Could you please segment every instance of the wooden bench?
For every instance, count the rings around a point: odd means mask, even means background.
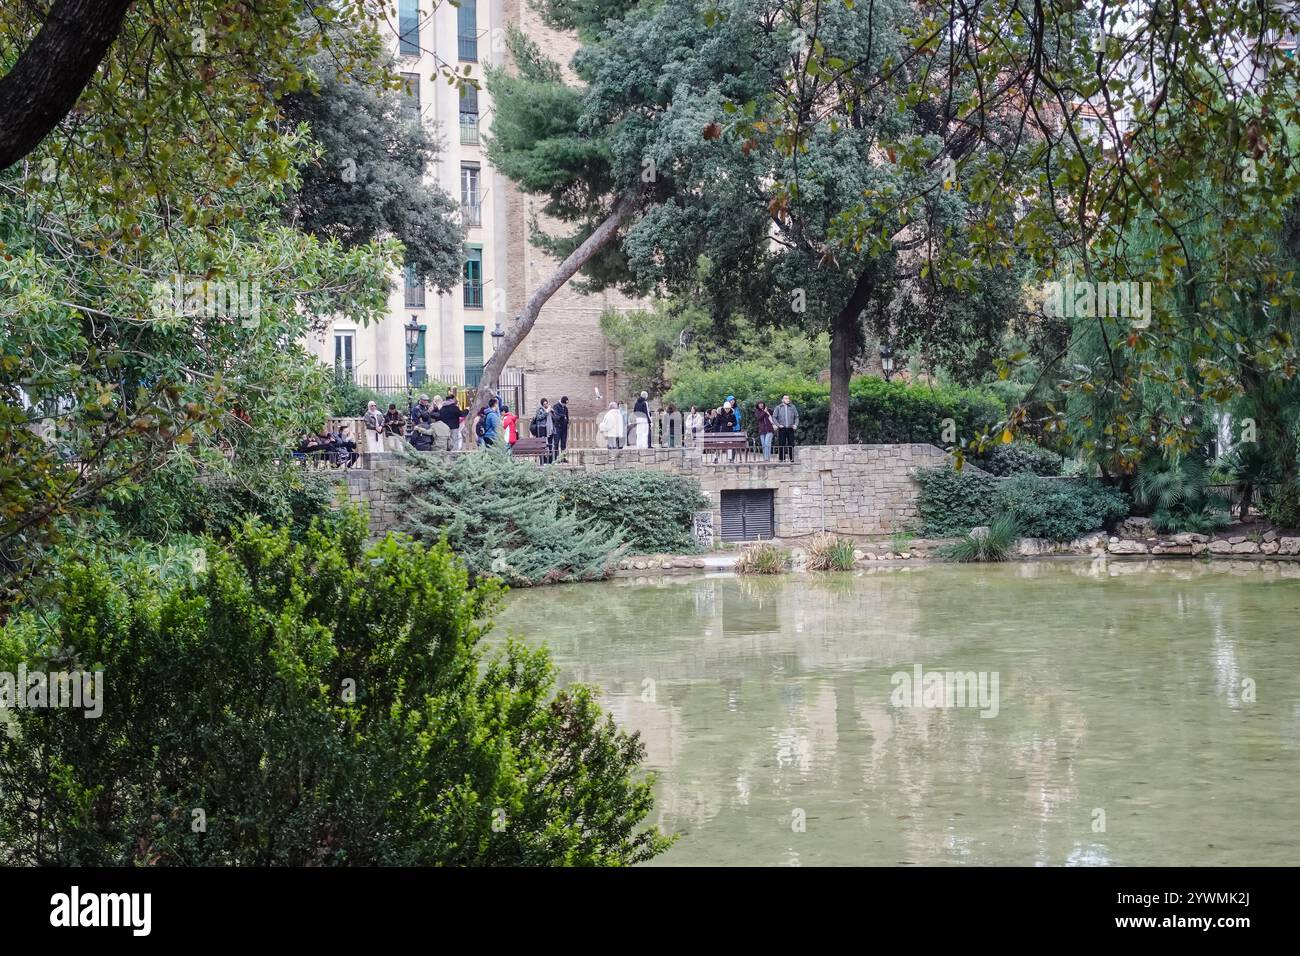
[[[733,453],[733,461],[735,452],[748,453],[750,449],[748,435],[744,432],[706,432],[699,436],[699,446],[704,454],[711,452],[717,454],[724,451]]]
[[[515,457],[528,458],[536,458],[540,462],[548,461],[551,455],[551,449],[546,438],[526,436],[519,438],[512,447],[512,453]]]

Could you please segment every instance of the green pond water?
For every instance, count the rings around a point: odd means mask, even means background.
[[[1295,865],[1300,855],[1300,564],[1044,561],[1008,565],[896,567],[836,575],[793,575],[761,580],[725,576],[633,579],[517,591],[509,595],[497,628],[550,647],[564,681],[591,684],[622,727],[640,732],[657,782],[654,821],[681,837],[656,864],[768,865],[1107,864]]]

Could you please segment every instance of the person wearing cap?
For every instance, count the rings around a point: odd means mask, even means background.
[[[419,451],[433,451],[432,425],[435,415],[428,394],[422,394],[417,405],[413,408],[411,417],[412,433],[412,445]]]
[[[728,430],[735,432],[741,431],[741,415],[739,407],[734,395],[728,395],[726,399],[726,403],[729,408],[731,422],[730,421]]]

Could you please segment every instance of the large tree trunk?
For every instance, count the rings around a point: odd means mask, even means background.
[[[103,58],[119,33],[131,0],[56,0],[39,32],[8,73],[0,79],[0,170],[6,169],[31,152],[70,111],[93,76]]]
[[[494,350],[484,369],[473,400],[462,427],[465,431],[470,432],[477,412],[490,400],[501,373],[510,357],[535,324],[544,305],[600,249],[615,238],[620,227],[635,209],[638,199],[636,193],[627,193],[620,198],[609,215],[588,238],[564,259],[528,299],[521,313]],[[518,409],[522,421],[526,418],[527,409]]]
[[[874,288],[874,280],[869,267],[862,272],[848,301],[831,322],[830,392],[828,415],[827,444],[849,444],[849,424],[850,380],[853,362],[862,345],[861,314]]]

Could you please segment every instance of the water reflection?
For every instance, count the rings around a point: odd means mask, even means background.
[[[660,824],[684,835],[662,862],[728,864],[1292,864],[1296,858],[1294,783],[1300,736],[1300,647],[1289,624],[1300,601],[1300,566],[1248,562],[1044,561],[1003,566],[878,568],[852,574],[772,578],[642,578],[512,593],[500,626],[550,645],[565,681],[590,682],[622,725],[641,733],[658,780]],[[891,701],[891,675],[920,663],[928,671],[997,673],[1001,707],[991,720],[974,708],[896,707]]]

